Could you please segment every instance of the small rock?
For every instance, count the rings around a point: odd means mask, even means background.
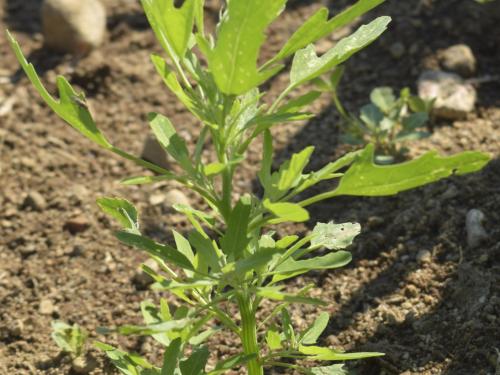
[[[482,224],[485,217],[484,213],[477,209],[471,209],[466,216],[466,223],[467,243],[470,248],[474,248],[478,247],[481,243],[489,238],[487,233]]]
[[[45,199],[39,192],[35,191],[30,191],[32,192],[29,192],[23,203],[23,207],[28,207],[36,211],[43,211],[47,207],[47,203]]]
[[[189,199],[186,196],[182,191],[176,189],[172,189],[174,190],[171,190],[165,194],[165,202],[168,206],[172,206],[176,204],[186,205],[190,205]]]
[[[389,51],[392,57],[396,59],[400,59],[406,52],[406,47],[400,42],[396,42],[389,47]]]
[[[420,264],[430,263],[432,258],[432,255],[430,251],[426,250],[421,250],[417,253],[416,257],[416,261]]]
[[[420,75],[418,82],[418,93],[421,98],[428,100],[435,99],[433,113],[438,117],[451,120],[456,120],[464,118],[470,112],[474,110],[477,94],[473,86],[465,82],[461,77],[456,74],[439,71],[426,71]]]
[[[106,14],[105,9],[99,0],[44,0],[42,8],[42,27],[45,43],[48,47],[61,52],[81,55],[85,55],[102,43],[104,39],[106,28]]]
[[[418,295],[419,291],[417,287],[412,284],[409,284],[405,289],[405,295],[410,298],[416,297]]]
[[[149,198],[149,203],[154,206],[162,204],[166,199],[165,195],[161,194],[152,194]]]
[[[68,220],[64,225],[64,229],[69,231],[72,234],[76,234],[82,232],[86,230],[90,227],[90,223],[86,217],[82,216],[78,216]]]
[[[75,358],[72,363],[72,368],[75,373],[80,374],[88,374],[95,370],[97,368],[98,364],[96,360],[90,355],[83,356],[82,354],[82,356]]]
[[[156,165],[166,169],[170,169],[171,165],[168,159],[168,156],[165,151],[162,147],[158,142],[154,136],[148,135],[144,143],[144,146],[141,155],[142,158]]]
[[[448,189],[441,195],[441,198],[444,200],[452,199],[458,196],[459,195],[459,191],[457,187],[454,185],[450,185]]]
[[[452,46],[441,52],[439,58],[444,69],[457,73],[464,77],[470,77],[475,73],[476,69],[476,60],[474,55],[470,47],[464,44],[460,44]]]
[[[136,271],[135,275],[133,276],[132,281],[138,290],[144,290],[155,281],[139,267]],[[159,272],[159,267],[156,261],[149,259],[142,263],[156,272]]]
[[[45,315],[52,315],[55,310],[55,307],[52,301],[48,299],[42,299],[39,306],[39,310],[40,314]]]

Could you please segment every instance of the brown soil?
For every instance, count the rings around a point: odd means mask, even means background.
[[[359,221],[365,229],[352,248],[354,260],[348,268],[333,272],[317,272],[289,283],[291,288],[311,281],[319,287],[317,295],[329,302],[327,309],[333,316],[322,343],[347,350],[374,350],[388,353],[385,357],[352,365],[357,374],[493,374],[499,371],[500,320],[500,164],[498,160],[500,140],[500,82],[493,80],[480,84],[477,111],[463,121],[434,123],[432,138],[409,145],[413,157],[431,148],[446,154],[472,149],[489,152],[495,158],[484,171],[461,178],[453,178],[394,197],[371,199],[340,198],[313,207],[311,225],[317,221]],[[48,110],[22,75],[3,35],[0,40],[0,107],[8,100],[14,100],[12,109],[0,115],[0,374],[71,374],[69,358],[62,356],[50,337],[50,321],[60,319],[81,324],[95,337],[144,354],[153,348],[149,340],[98,337],[94,332],[98,326],[111,326],[138,321],[140,300],[158,298],[157,293],[138,289],[131,280],[144,256],[118,244],[111,234],[112,225],[93,203],[99,195],[118,195],[132,200],[142,212],[142,223],[148,234],[161,239],[171,229],[188,230],[186,221],[163,206],[150,206],[148,200],[154,190],[167,191],[171,184],[136,188],[119,186],[118,179],[142,173],[141,169],[102,151],[69,128]],[[162,85],[149,62],[149,53],[160,50],[137,3],[130,1],[106,0],[109,13],[109,40],[98,52],[78,62],[43,50],[38,17],[38,0],[0,0],[0,29],[10,27],[52,91],[56,74],[61,73],[86,92],[100,127],[118,145],[138,154],[148,131],[145,116],[150,110],[166,113],[190,143],[195,142],[199,127]],[[391,0],[372,13],[393,15],[393,25],[383,38],[349,62],[341,93],[348,107],[354,110],[367,101],[368,92],[375,86],[412,87],[423,68],[435,66],[438,50],[463,41],[472,48],[479,62],[478,78],[500,76],[500,19],[494,19],[495,5],[481,6],[470,0]],[[338,144],[338,118],[326,97],[314,108],[320,115],[308,124],[283,126],[274,130],[280,159],[310,143],[318,147],[313,167],[342,154],[347,148]],[[296,1],[273,29],[267,54],[275,51],[300,22],[323,3],[336,12],[350,2],[346,1]],[[472,208],[483,210],[489,239],[477,249],[467,248],[464,216]],[[241,191],[252,188],[259,152],[256,145],[236,187]],[[214,354],[230,353],[234,338],[217,336],[211,343]],[[316,308],[297,306],[292,313],[300,327],[313,318]],[[93,374],[112,374],[116,373],[98,351],[91,350],[99,364]],[[402,42],[408,52],[398,60],[387,51],[394,42]],[[25,205],[25,197],[37,191],[46,204]],[[270,92],[276,93],[286,82],[286,73],[274,79]],[[70,231],[74,217],[83,222],[82,231]],[[338,32],[320,46],[325,49],[344,32]],[[282,230],[305,232],[308,226],[289,226]],[[430,251],[430,259],[417,261],[418,252]],[[202,204],[195,196],[190,196],[193,205]]]

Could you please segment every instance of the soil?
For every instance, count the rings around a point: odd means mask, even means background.
[[[368,92],[376,86],[413,87],[422,69],[436,67],[438,52],[445,47],[463,42],[472,48],[478,61],[479,97],[476,111],[462,121],[432,123],[432,137],[409,145],[411,157],[434,148],[444,155],[471,149],[489,152],[494,159],[483,171],[463,177],[454,177],[398,196],[385,198],[339,198],[313,207],[311,224],[282,227],[279,232],[306,232],[318,221],[359,221],[364,230],[351,249],[355,260],[346,268],[330,272],[315,272],[289,283],[292,289],[311,282],[319,286],[316,295],[329,302],[326,310],[333,315],[321,343],[346,350],[374,350],[387,353],[385,357],[350,364],[354,374],[498,374],[500,341],[500,160],[500,31],[497,4],[482,6],[471,0],[391,0],[368,16],[387,14],[394,18],[389,31],[378,41],[349,61],[340,93],[347,107],[354,111],[367,101]],[[112,235],[113,224],[96,208],[95,197],[110,195],[126,197],[141,209],[143,230],[157,239],[168,239],[170,230],[188,231],[189,224],[165,205],[149,205],[150,195],[175,188],[171,183],[137,188],[121,186],[117,181],[126,176],[140,175],[144,171],[97,148],[51,114],[21,73],[2,33],[0,45],[0,374],[72,374],[70,358],[60,353],[50,336],[52,320],[63,320],[86,327],[93,339],[103,340],[140,353],[152,352],[153,344],[148,340],[98,336],[95,328],[139,322],[139,302],[145,299],[158,299],[158,294],[143,288],[133,281],[144,255],[118,244]],[[39,0],[0,0],[0,30],[9,27],[53,93],[56,74],[64,74],[73,84],[85,91],[99,126],[115,144],[139,155],[148,132],[146,114],[151,111],[165,112],[192,146],[200,128],[165,88],[149,62],[150,52],[161,52],[136,1],[105,0],[109,15],[107,44],[91,55],[78,61],[43,50],[39,21]],[[280,161],[311,143],[317,147],[312,168],[343,154],[349,148],[338,141],[338,116],[326,96],[313,106],[319,117],[306,124],[279,126],[273,131]],[[295,1],[272,29],[264,54],[274,53],[305,18],[323,4],[336,12],[348,5],[348,1]],[[477,248],[467,247],[464,217],[471,208],[483,211],[488,239]],[[236,184],[237,192],[252,189],[261,146],[254,146]],[[232,352],[235,338],[217,334],[210,343],[213,354],[222,355]],[[292,312],[298,327],[303,327],[316,314],[316,307],[296,306]],[[97,364],[92,374],[116,374],[112,367],[99,352],[89,349]],[[272,96],[286,85],[286,72],[274,79],[270,88]],[[351,28],[338,31],[318,46],[325,50]],[[398,58],[390,56],[390,46],[402,42],[407,53]],[[210,1],[208,10],[215,21],[216,9]],[[194,206],[202,205],[198,197],[188,196]]]

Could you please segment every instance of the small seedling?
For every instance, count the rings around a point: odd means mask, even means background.
[[[375,147],[375,161],[379,164],[391,164],[404,157],[408,150],[404,145],[408,142],[421,139],[431,136],[425,127],[429,120],[434,102],[433,100],[427,101],[417,96],[413,96],[408,88],[402,89],[398,99],[391,87],[376,87],[370,94],[371,103],[367,104],[361,108],[359,117],[348,112],[340,101],[338,93],[338,85],[343,73],[343,67],[339,67],[332,74],[329,82],[323,81],[317,81],[320,86],[331,92],[334,104],[342,119],[342,131],[341,140],[346,143],[358,146],[362,146],[372,143]]]
[[[178,164],[182,172],[175,173],[141,159],[113,145],[95,123],[83,99],[62,76],[58,78],[59,100],[54,99],[43,86],[32,65],[26,61],[17,42],[9,35],[12,46],[24,70],[45,102],[70,125],[96,144],[155,173],[122,180],[127,185],[173,180],[198,194],[207,203],[205,212],[182,204],[173,206],[192,223],[192,231],[184,234],[173,231],[174,244],[159,243],[141,233],[138,212],[126,199],[107,197],[97,200],[101,209],[118,221],[122,229],[115,233],[119,241],[148,253],[159,265],[158,271],[142,266],[155,281],[154,288],[177,296],[178,305],[174,311],[163,298],[157,303],[147,301],[141,304],[144,325],[126,325],[104,331],[128,335],[151,336],[164,346],[163,362],[153,364],[142,357],[102,343],[98,345],[122,373],[128,375],[217,375],[242,366],[248,375],[263,375],[265,368],[280,367],[306,374],[341,374],[342,364],[320,366],[318,362],[343,361],[378,356],[382,353],[347,353],[317,345],[328,323],[328,314],[322,313],[309,327],[299,331],[292,321],[288,305],[297,303],[325,306],[328,302],[310,296],[311,284],[293,293],[288,291],[285,281],[312,270],[331,271],[350,263],[351,255],[347,250],[361,230],[358,223],[317,223],[312,231],[301,237],[295,234],[277,234],[275,225],[309,221],[308,206],[323,200],[340,196],[386,196],[423,185],[454,174],[460,175],[480,170],[490,159],[485,153],[469,152],[443,158],[432,152],[408,163],[381,167],[373,163],[374,149],[371,145],[329,163],[317,170],[306,169],[315,147],[306,147],[274,170],[272,128],[284,122],[304,120],[314,116],[305,108],[321,95],[315,90],[297,96],[296,89],[327,73],[378,38],[387,28],[391,18],[380,17],[360,27],[319,58],[315,51],[315,42],[379,5],[384,0],[361,0],[330,19],[326,8],[318,9],[287,41],[278,53],[261,65],[260,51],[266,39],[265,31],[284,9],[287,0],[228,0],[214,34],[207,33],[204,26],[203,0],[185,0],[180,8],[171,0],[142,0],[145,13],[168,59],[153,54],[152,61],[166,85],[195,117],[199,126],[197,144],[190,148],[167,117],[156,113],[149,114],[151,129],[164,149]],[[246,158],[248,149],[258,140],[262,141],[263,151],[258,174],[263,194],[257,197],[252,191],[233,193],[236,172]],[[222,329],[240,339],[239,352],[231,357],[209,359],[210,353],[205,341]],[[289,84],[278,97],[263,101],[265,83],[282,70],[292,57]],[[306,193],[311,187],[330,180],[332,187],[321,193]],[[258,311],[271,300],[275,304],[273,311],[263,316]],[[206,148],[215,150],[210,160],[206,160]]]
[[[77,324],[71,326],[63,322],[57,321],[52,323],[52,337],[55,342],[60,349],[64,352],[70,354],[74,358],[81,357],[84,353],[86,344],[88,336],[87,332],[83,329]]]

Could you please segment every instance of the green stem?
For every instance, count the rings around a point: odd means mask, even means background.
[[[238,304],[241,316],[241,332],[240,337],[243,344],[244,353],[247,355],[257,355],[257,357],[247,362],[248,375],[263,375],[263,368],[259,359],[259,348],[257,338],[255,312],[252,306],[252,302],[250,297],[246,291],[237,294]]]

